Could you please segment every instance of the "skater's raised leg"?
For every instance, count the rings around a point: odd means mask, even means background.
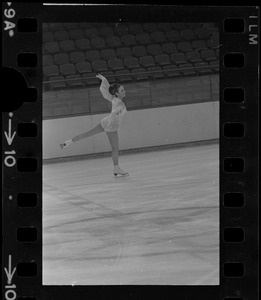
[[[90,137],[99,133],[104,132],[104,130],[101,125],[102,124],[98,124],[97,126],[90,130],[86,132],[76,136],[69,140],[64,143],[60,144],[60,146],[63,150],[64,147],[66,147],[74,142],[76,142],[86,138]]]
[[[111,144],[112,152],[112,158],[114,166],[114,172],[113,172],[115,176],[119,175],[117,174],[126,176],[129,174],[121,169],[120,169],[118,160],[119,152],[119,145],[118,132],[116,131],[112,132],[106,132],[107,135],[110,143]]]
[[[89,131],[82,134],[76,136],[72,138],[72,142],[76,142],[83,139],[90,137],[99,133],[104,132],[104,130],[101,125],[102,124],[98,124],[98,125]]]

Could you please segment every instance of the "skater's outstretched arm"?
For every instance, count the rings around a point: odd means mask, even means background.
[[[96,77],[102,80],[100,88],[101,94],[102,92],[103,97],[111,102],[113,98],[114,97],[110,94],[109,89],[110,85],[108,81],[105,77],[100,74],[99,74],[97,75],[96,76]]]

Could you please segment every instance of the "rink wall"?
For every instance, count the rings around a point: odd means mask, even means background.
[[[219,138],[219,101],[209,101],[209,102],[161,107],[136,110],[132,110],[127,113],[123,119],[119,133],[120,143],[120,150],[132,149],[173,144],[210,140]],[[97,125],[104,116],[109,114],[86,115],[45,120],[43,122],[43,159],[49,159],[106,152],[111,150],[108,140],[105,134],[103,133],[81,141],[63,150],[59,149],[59,144],[64,141]]]

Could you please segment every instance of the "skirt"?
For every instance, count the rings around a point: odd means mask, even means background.
[[[101,121],[101,125],[104,130],[104,131],[111,132],[117,131],[119,128],[119,122],[112,122],[111,116],[108,116],[104,118]]]

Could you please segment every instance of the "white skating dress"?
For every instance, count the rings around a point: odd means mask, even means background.
[[[108,132],[118,131],[122,119],[127,110],[125,104],[118,98],[114,96],[109,93],[109,87],[110,85],[107,80],[103,79],[100,88],[100,90],[104,98],[108,100],[112,103],[112,109],[110,115],[106,117],[101,120],[101,125],[104,130]]]

